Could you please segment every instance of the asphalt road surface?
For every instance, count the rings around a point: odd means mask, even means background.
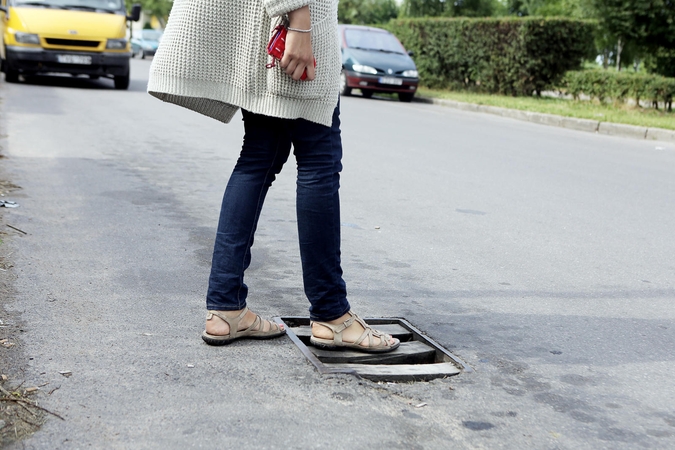
[[[23,367],[5,368],[24,377],[26,386],[50,383],[38,393],[39,403],[67,419],[49,417],[43,428],[16,448],[238,448],[431,449],[464,448],[626,449],[675,447],[675,145],[596,135],[422,104],[404,104],[388,99],[342,98],[344,159],[341,193],[344,271],[353,308],[363,316],[403,316],[467,362],[476,371],[429,383],[379,384],[346,376],[320,376],[287,338],[269,342],[245,341],[223,348],[207,347],[200,338],[205,316],[204,298],[221,195],[242,143],[240,114],[229,126],[153,98],[144,93],[150,61],[133,60],[130,91],[116,91],[109,80],[39,77],[29,83],[0,85],[1,169],[4,177],[23,188],[10,195],[21,207],[3,212],[5,221],[28,234],[14,233],[5,244],[12,250],[15,295],[2,301],[24,328],[12,350]],[[294,163],[291,159],[268,195],[248,274],[251,307],[266,315],[307,315],[307,302],[303,297],[294,213]]]

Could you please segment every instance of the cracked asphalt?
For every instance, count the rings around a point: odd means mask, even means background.
[[[404,317],[468,363],[476,371],[426,383],[379,384],[346,376],[320,376],[286,337],[272,342],[239,342],[223,348],[208,347],[199,339],[205,316],[204,299],[220,199],[243,138],[240,114],[228,126],[145,95],[149,61],[133,60],[131,90],[115,92],[110,81],[41,76],[20,84],[0,84],[0,177],[22,187],[7,196],[21,207],[1,211],[3,221],[28,233],[4,231],[13,266],[1,277],[12,284],[1,304],[24,331],[14,336],[9,371],[28,385],[48,384],[37,393],[40,404],[66,418],[48,417],[41,429],[14,448],[257,448],[338,448],[427,449],[468,448],[622,449],[675,447],[675,182],[675,145],[603,136],[433,106],[355,97],[342,98],[344,161],[341,196],[344,270],[353,309],[363,316]],[[291,158],[270,192],[259,227],[248,277],[250,306],[266,316],[307,315],[307,302],[303,297],[294,213],[294,162]]]

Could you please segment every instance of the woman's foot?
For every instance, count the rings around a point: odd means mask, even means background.
[[[342,347],[349,348],[365,352],[386,352],[394,350],[400,345],[400,341],[387,334],[374,330],[355,314],[350,311],[341,317],[335,320],[327,322],[312,322],[312,333],[311,342],[316,346],[331,349]]]
[[[230,328],[227,322],[221,318],[213,314],[209,314],[206,323],[205,329],[208,334],[216,336],[225,336],[230,334]],[[239,322],[238,331],[244,330],[251,326],[255,322],[257,315],[250,310],[248,310],[243,318]],[[228,311],[219,311],[221,315],[223,315],[230,319],[233,319],[240,315],[243,311],[244,310]],[[276,323],[269,320],[263,319],[261,322],[263,327],[262,331],[266,332],[278,325]],[[280,329],[283,330],[283,325],[279,325]],[[259,332],[259,326],[254,329]]]
[[[252,312],[247,308],[236,311],[209,311],[207,317],[205,330],[202,334],[202,338],[207,344],[214,345],[223,345],[228,344],[237,339],[243,338],[258,339],[270,339],[284,335],[286,331],[283,325],[264,319]]]

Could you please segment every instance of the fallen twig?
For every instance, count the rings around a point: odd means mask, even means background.
[[[30,410],[27,406],[25,406],[23,402],[18,401],[17,404],[23,408],[27,411],[33,416],[34,416],[35,418],[36,414]]]
[[[37,423],[35,423],[30,421],[25,418],[21,418],[22,421],[27,423],[33,426],[37,427],[41,426]]]
[[[29,234],[28,233],[20,229],[9,224],[5,224],[8,225],[6,226],[17,231],[25,235]]]
[[[36,404],[29,403],[31,404],[31,405],[48,413],[55,416],[64,421],[65,421],[65,418],[64,418],[58,414],[51,411],[47,409]]]
[[[0,398],[0,401],[11,401],[19,403],[22,406],[24,402],[31,406],[37,408],[55,416],[65,421],[65,420],[62,416],[36,404],[26,399],[20,398]]]
[[[12,396],[12,394],[1,386],[0,387],[0,391],[6,395],[10,397]]]

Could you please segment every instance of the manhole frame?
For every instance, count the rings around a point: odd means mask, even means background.
[[[410,322],[403,318],[397,318],[369,318],[363,319],[370,325],[399,325],[412,333],[412,341],[420,341],[432,347],[436,352],[436,360],[451,363],[464,373],[470,373],[474,371],[469,365],[459,358],[448,351],[435,341],[415,327]],[[292,330],[287,321],[294,323],[295,326],[310,326],[310,320],[308,317],[298,316],[290,316],[280,317],[278,316],[273,318],[276,323],[285,326],[287,335],[309,362],[313,364],[318,372],[322,375],[331,374],[348,374],[353,375],[359,378],[363,378],[355,370],[342,368],[331,367],[324,364]]]

